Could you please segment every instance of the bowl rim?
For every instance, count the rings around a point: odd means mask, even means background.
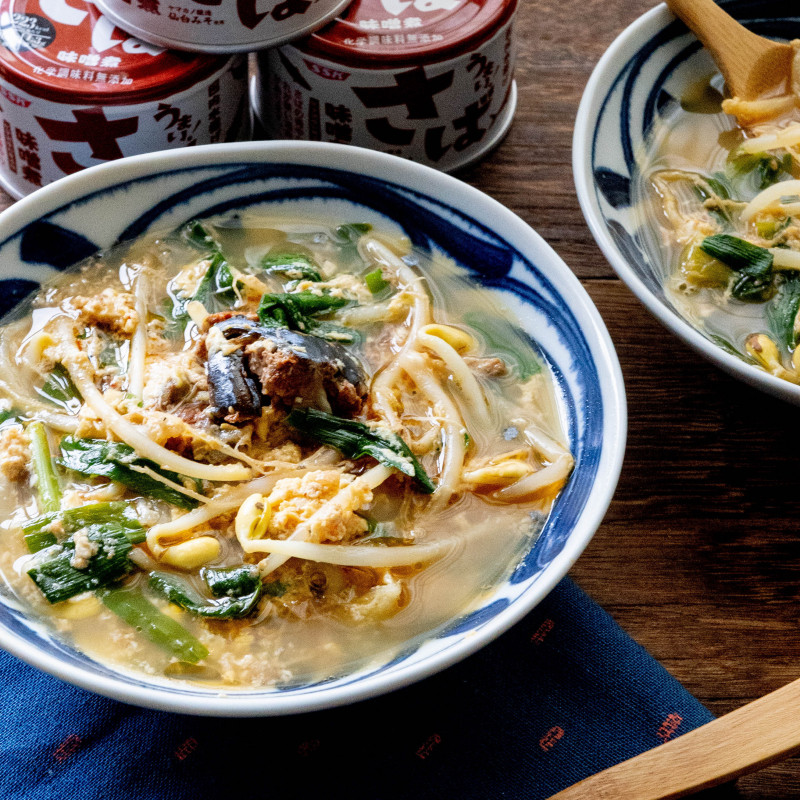
[[[730,354],[709,340],[648,288],[616,245],[608,230],[596,196],[596,188],[592,167],[592,154],[598,119],[608,95],[620,74],[620,65],[624,66],[645,41],[677,19],[663,2],[635,19],[612,42],[594,68],[584,90],[576,117],[573,135],[572,160],[573,176],[580,207],[593,237],[613,269],[644,306],[665,327],[714,364],[745,383],[779,398],[800,404],[800,388]]]
[[[279,141],[211,145],[145,154],[98,165],[60,180],[20,200],[0,215],[0,243],[17,234],[25,225],[87,195],[113,188],[117,184],[157,174],[160,169],[197,168],[245,160],[258,162],[293,161],[304,166],[327,166],[357,174],[366,174],[427,195],[483,219],[495,215],[503,216],[503,238],[513,243],[528,242],[552,263],[560,297],[565,289],[571,292],[568,305],[580,322],[596,368],[603,401],[603,439],[597,475],[591,487],[582,512],[561,550],[529,589],[495,617],[453,645],[405,668],[390,670],[388,674],[368,675],[353,683],[298,696],[288,692],[237,690],[181,696],[173,687],[163,692],[160,681],[136,686],[90,672],[43,651],[34,644],[0,627],[0,647],[31,665],[72,684],[110,698],[148,708],[206,716],[272,716],[330,708],[370,698],[408,685],[451,666],[491,642],[530,612],[564,576],[588,544],[605,516],[621,472],[627,433],[627,406],[621,369],[611,338],[595,305],[575,275],[542,237],[516,214],[486,194],[443,172],[390,155],[334,143]]]

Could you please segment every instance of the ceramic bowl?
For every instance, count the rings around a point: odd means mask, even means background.
[[[616,272],[646,307],[665,326],[695,350],[737,378],[781,398],[800,405],[800,388],[776,377],[729,352],[679,315],[664,290],[662,277],[666,272],[645,247],[645,233],[631,203],[631,186],[637,154],[643,150],[649,132],[658,115],[684,95],[689,88],[716,71],[713,60],[692,33],[662,4],[645,14],[623,31],[599,61],[584,91],[575,125],[573,145],[573,170],[579,201],[593,236]],[[800,35],[800,16],[791,17],[793,7],[777,0],[738,0],[723,4],[725,9],[754,32],[772,38],[792,39]]]
[[[418,247],[439,249],[470,270],[476,281],[490,288],[516,314],[552,369],[576,467],[536,543],[510,571],[506,581],[462,616],[410,642],[389,660],[324,683],[273,689],[223,691],[125,673],[85,655],[29,617],[25,609],[7,595],[0,607],[0,646],[28,662],[78,686],[133,704],[195,714],[251,716],[290,713],[338,705],[394,689],[434,673],[476,651],[528,613],[555,586],[588,543],[608,507],[621,467],[626,431],[626,405],[619,364],[604,324],[578,280],[545,242],[518,217],[487,196],[449,176],[392,156],[334,144],[272,142],[231,144],[136,156],[78,173],[36,192],[0,215],[0,298],[6,308],[36,287],[39,281],[96,251],[151,230],[170,229],[194,217],[281,205],[319,212],[334,205],[344,219],[388,220],[399,222]]]

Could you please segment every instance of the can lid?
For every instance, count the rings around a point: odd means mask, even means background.
[[[327,57],[345,64],[367,64],[373,66],[389,66],[438,60],[465,52],[484,41],[512,16],[517,7],[517,0],[355,0],[344,13],[332,23],[303,40],[292,44],[305,53]]]
[[[90,0],[20,0],[0,0],[0,63],[0,75],[29,94],[57,102],[86,105],[128,105],[169,96],[190,87],[221,68],[228,59],[169,51],[137,40],[117,27],[100,12]]]

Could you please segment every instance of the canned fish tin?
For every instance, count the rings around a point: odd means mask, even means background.
[[[18,198],[45,184],[92,165],[138,153],[249,138],[249,111],[247,103],[247,65],[243,56],[208,58],[167,51],[137,40],[117,28],[87,0],[4,0],[0,0],[0,147],[0,185]]]
[[[130,0],[95,0],[98,7],[119,26],[144,40],[167,47],[211,53],[246,52],[274,46],[305,35],[328,22],[346,7],[350,0],[131,0]]]
[[[512,121],[516,103],[516,88],[513,82],[515,44],[512,32],[517,0],[356,0],[343,16],[308,38],[258,55],[258,70],[253,93],[254,111],[267,137],[332,141],[384,151],[448,171],[458,169],[482,157],[502,139]]]

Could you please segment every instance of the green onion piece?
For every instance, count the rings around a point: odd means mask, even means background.
[[[787,217],[781,220],[761,220],[756,223],[756,227],[759,237],[766,239],[774,239],[780,233],[786,229],[792,222],[792,217]]]
[[[710,200],[714,201],[731,199],[733,195],[733,189],[726,174],[722,172],[717,172],[712,176],[703,176],[704,183],[695,183],[692,188],[701,201],[705,202]],[[731,227],[730,214],[724,205],[717,203],[710,203],[708,210],[724,227]]]
[[[35,553],[57,544],[57,538],[52,532],[46,531],[38,531],[25,534],[24,538],[27,548],[30,553]]]
[[[263,294],[258,310],[259,318],[263,325],[287,328],[345,344],[353,344],[357,339],[357,333],[329,322],[314,319],[314,315],[325,314],[352,303],[349,299],[328,294],[317,294],[307,291],[287,294]]]
[[[96,524],[113,523],[123,528],[132,544],[139,544],[146,539],[146,531],[138,520],[131,505],[123,500],[90,504],[40,516],[26,523],[22,528],[26,544],[30,552],[35,552],[57,543],[57,539],[53,533],[47,529],[59,519],[62,523],[65,533],[70,534],[83,527]]]
[[[531,345],[516,326],[499,316],[471,310],[463,315],[464,322],[481,334],[488,348],[495,353],[503,355],[505,361],[511,361],[511,365],[515,366],[520,379],[524,381],[541,372],[543,368],[532,351]]]
[[[289,584],[279,581],[272,581],[263,584],[262,594],[271,597],[280,597],[286,593],[289,588]]]
[[[338,226],[335,231],[336,239],[342,243],[355,243],[364,235],[368,233],[372,230],[372,225],[367,223],[349,223]]]
[[[333,240],[337,243],[339,252],[338,259],[342,262],[353,262],[354,265],[363,266],[363,262],[358,251],[358,243],[361,238],[372,230],[372,226],[367,223],[349,223],[337,227],[334,233]]]
[[[130,466],[144,466],[173,482],[182,485],[189,479],[176,473],[163,469],[158,465],[146,459],[139,458],[131,447],[123,443],[97,439],[82,439],[67,435],[61,442],[61,457],[58,462],[66,468],[85,475],[106,477],[144,496],[150,496],[184,509],[191,509],[197,506],[198,501],[160,482],[149,475],[133,470]],[[198,490],[203,485],[193,480],[193,484]]]
[[[183,661],[195,664],[209,655],[208,649],[177,621],[161,612],[137,589],[110,589],[98,592],[99,599],[114,613],[154,644]]]
[[[772,287],[771,280],[772,274],[773,256],[766,248],[760,247],[738,237],[727,234],[718,234],[704,238],[699,247],[709,255],[719,260],[740,274],[731,290],[734,297],[744,300],[763,300]]]
[[[761,279],[753,279],[748,276],[744,275],[735,281],[731,289],[732,296],[743,301],[751,301],[760,302],[768,299],[772,294],[772,289],[771,284],[765,282]]]
[[[308,324],[307,316],[328,313],[352,302],[343,297],[335,297],[328,294],[319,295],[307,291],[288,294],[263,294],[257,314],[263,324],[276,323],[294,330],[304,331]]]
[[[748,176],[751,180],[753,189],[760,191],[778,182],[785,175],[791,177],[793,162],[791,154],[787,153],[781,158],[765,152],[751,154],[746,153],[735,155],[730,163],[735,176]]]
[[[287,422],[309,438],[329,445],[339,450],[348,458],[356,459],[366,455],[371,456],[381,463],[393,468],[410,477],[414,477],[418,487],[425,493],[433,493],[436,487],[402,438],[388,429],[374,429],[358,421],[342,418],[313,409],[295,409],[287,418]]]
[[[216,251],[211,257],[211,261],[204,275],[191,299],[202,303],[205,310],[212,314],[218,311],[224,311],[233,307],[237,299],[236,291],[233,286],[233,275],[222,253]],[[186,307],[189,303],[186,300],[181,309],[182,315],[187,316]]]
[[[227,262],[220,252],[216,252],[212,257],[210,264],[192,299],[201,302],[207,311],[211,313],[229,309],[236,303],[237,295],[234,286],[234,279]]]
[[[782,343],[789,351],[794,350],[800,339],[800,333],[796,326],[798,314],[800,310],[800,276],[793,276],[786,279],[779,284],[777,297],[767,306],[767,317],[770,327],[778,342]]]
[[[87,504],[83,506],[65,509],[61,512],[41,516],[30,521],[23,526],[23,532],[33,532],[41,529],[59,518],[63,521],[65,529],[68,533],[90,524],[115,523],[128,530],[133,534],[143,529],[130,502],[124,501],[110,501]]]
[[[381,522],[375,524],[374,528],[368,531],[366,535],[358,539],[358,544],[365,544],[391,546],[409,545],[412,541],[404,536],[394,523],[390,522]]]
[[[717,234],[707,237],[701,242],[700,246],[703,251],[726,264],[732,269],[742,272],[755,277],[765,275],[771,271],[773,260],[772,254],[765,248],[758,246],[738,237],[727,234]]]
[[[297,313],[307,316],[322,314],[326,314],[353,303],[347,298],[323,293],[322,295],[307,291],[289,294],[283,295],[286,300]]]
[[[718,172],[713,175],[705,178],[707,184],[714,194],[721,199],[731,199],[733,190],[725,174],[721,172]],[[714,195],[709,195],[702,187],[698,186],[697,190],[701,195],[702,199],[709,199]]]
[[[164,321],[164,326],[162,334],[165,339],[170,340],[178,340],[183,339],[186,325],[189,318],[186,309],[189,300],[184,298],[179,297],[173,292],[168,283],[167,290],[168,296],[162,300],[160,307],[160,314]]]
[[[307,333],[328,341],[344,345],[352,345],[362,341],[362,336],[358,331],[351,329],[323,320],[310,319]]]
[[[379,523],[374,518],[369,515],[365,513],[356,511],[355,514],[360,517],[366,522],[367,526],[367,530],[368,534],[373,533]]]
[[[242,567],[230,568],[202,568],[201,577],[207,584],[212,594],[216,597],[241,597],[250,594],[260,587],[261,581],[257,568],[247,565]]]
[[[132,546],[126,532],[122,527],[112,524],[86,526],[85,530],[89,541],[96,547],[94,555],[90,556],[85,567],[78,568],[71,565],[75,552],[74,534],[61,545],[56,547],[51,555],[43,550],[43,556],[49,555],[26,572],[36,584],[50,603],[61,602],[81,593],[108,586],[129,573],[134,566],[128,557]]]
[[[78,411],[83,401],[79,391],[75,386],[69,374],[62,364],[56,363],[43,386],[37,391],[53,403],[73,413]]]
[[[215,250],[219,248],[213,237],[199,220],[191,220],[184,225],[180,232],[181,237],[190,244],[202,250]]]
[[[60,508],[62,494],[51,455],[46,429],[42,422],[37,421],[28,425],[27,432],[30,439],[33,464],[39,498],[40,510],[45,513],[57,512]]]
[[[391,285],[390,283],[384,279],[381,268],[377,268],[377,269],[365,275],[364,280],[370,292],[374,295],[378,295]]]
[[[125,368],[125,360],[122,355],[121,350],[122,341],[115,338],[101,331],[98,331],[98,337],[102,345],[100,350],[97,355],[97,362],[100,368],[106,368],[113,367],[118,373],[122,373]]]
[[[708,337],[726,352],[746,363],[753,364],[757,363],[750,355],[741,351],[731,342],[721,336],[712,334]]]
[[[201,302],[209,314],[231,308],[237,302],[237,295],[231,270],[219,244],[199,220],[191,220],[180,231],[180,236],[193,246],[207,253],[210,263],[193,296],[189,298],[173,296],[168,311],[169,316],[177,324],[164,333],[170,337],[174,337],[184,329],[188,317],[187,306],[192,299]]]
[[[269,274],[280,274],[294,280],[308,280],[314,282],[318,282],[322,280],[319,266],[313,258],[304,254],[283,252],[270,252],[261,260],[261,267]]]
[[[207,569],[201,570],[201,574],[216,599],[205,598],[198,593],[184,580],[169,573],[155,571],[150,573],[149,584],[152,589],[170,601],[201,617],[220,619],[240,618],[249,615],[255,608],[262,593],[262,583],[256,568],[248,565],[230,570],[219,570]]]

